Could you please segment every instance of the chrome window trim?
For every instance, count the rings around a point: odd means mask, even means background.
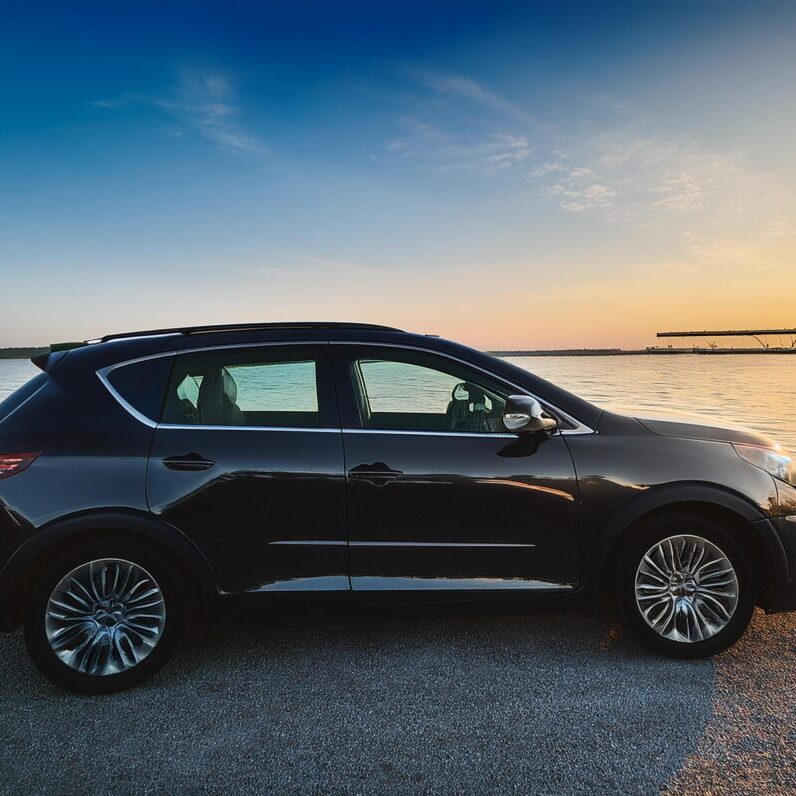
[[[114,387],[109,380],[108,375],[118,368],[126,365],[130,365],[150,359],[159,358],[164,355],[153,355],[155,356],[144,357],[115,364],[101,369],[95,372],[100,381],[112,396],[121,406],[124,409],[137,420],[146,426],[153,429],[157,428],[157,423],[142,413],[130,404]]]
[[[571,591],[576,587],[572,584],[551,582],[534,579],[506,578],[481,578],[475,577],[447,578],[396,576],[351,575],[351,587],[355,591],[463,591],[486,590],[549,591]]]
[[[431,436],[485,438],[517,439],[518,434],[509,432],[471,432],[449,431],[441,430],[437,431],[417,430],[385,429],[343,428],[343,433],[366,434],[397,435],[424,436]]]
[[[310,340],[270,341],[236,344],[232,343],[162,352],[119,362],[97,370],[96,374],[105,387],[122,407],[137,420],[150,428],[267,431],[299,431],[369,433],[447,436],[518,438],[516,433],[500,432],[419,431],[352,428],[315,428],[293,427],[185,425],[157,423],[138,411],[121,396],[108,379],[109,374],[118,368],[158,358],[173,357],[183,354],[232,349],[298,345],[352,345],[411,350],[442,357],[474,369],[516,389],[520,393],[536,399],[549,411],[574,427],[566,429],[557,429],[556,433],[563,436],[587,434],[597,434],[595,430],[525,388],[465,359],[438,350],[411,344],[355,340]]]
[[[220,431],[256,431],[279,432],[295,432],[328,433],[341,434],[343,430],[339,428],[319,427],[268,426],[247,426],[225,425],[187,424],[162,424],[157,424],[157,430],[191,430],[195,431],[199,430]]]
[[[348,544],[347,540],[275,540],[267,542],[268,545],[285,546],[345,546]]]
[[[435,542],[399,541],[378,541],[374,542],[358,541],[352,541],[347,544],[352,547],[372,547],[427,548],[537,548],[537,544],[523,543],[457,543]]]
[[[223,596],[245,593],[276,592],[338,592],[351,590],[348,574],[344,575],[324,575],[303,577],[285,580],[274,581],[240,592],[220,591]]]

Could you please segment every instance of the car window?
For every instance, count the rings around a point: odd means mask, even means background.
[[[415,430],[488,433],[505,431],[502,421],[506,393],[489,378],[467,368],[441,362],[437,357],[432,362],[414,362],[403,359],[361,358],[352,363],[352,382],[358,398],[361,422],[364,428],[392,430]]]
[[[167,396],[163,419],[167,424],[279,427],[311,427],[320,425],[320,416],[317,357],[295,356],[300,352],[282,349],[270,351],[266,348],[253,351],[237,349],[183,354],[177,356]]]

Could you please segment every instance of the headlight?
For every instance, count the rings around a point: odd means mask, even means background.
[[[733,444],[735,450],[746,461],[764,470],[774,477],[792,484],[796,483],[796,470],[790,457],[774,450],[753,446]]]

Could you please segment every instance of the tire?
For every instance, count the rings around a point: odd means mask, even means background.
[[[33,663],[47,679],[66,690],[82,694],[106,694],[130,688],[155,674],[172,656],[185,634],[192,602],[185,582],[169,559],[142,545],[126,541],[105,541],[82,546],[57,558],[34,587],[29,604],[25,624],[26,645]]]
[[[710,657],[730,647],[746,630],[754,610],[755,593],[748,560],[740,546],[721,525],[697,514],[677,513],[659,517],[651,521],[636,534],[629,548],[617,563],[614,580],[615,597],[626,626],[648,648],[670,657],[688,659]]]

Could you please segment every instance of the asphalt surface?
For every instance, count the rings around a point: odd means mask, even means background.
[[[790,677],[796,663],[796,617],[755,617],[750,633],[736,648],[713,661],[677,662],[649,655],[627,639],[609,614],[599,618],[572,612],[467,606],[463,607],[329,611],[319,620],[301,614],[277,622],[248,618],[197,627],[170,665],[151,681],[131,691],[107,697],[79,697],[62,692],[41,679],[28,662],[21,634],[0,637],[0,793],[263,793],[360,793],[656,793],[668,787],[674,793],[782,792],[796,787],[796,765],[792,748],[796,726],[796,691]]]

